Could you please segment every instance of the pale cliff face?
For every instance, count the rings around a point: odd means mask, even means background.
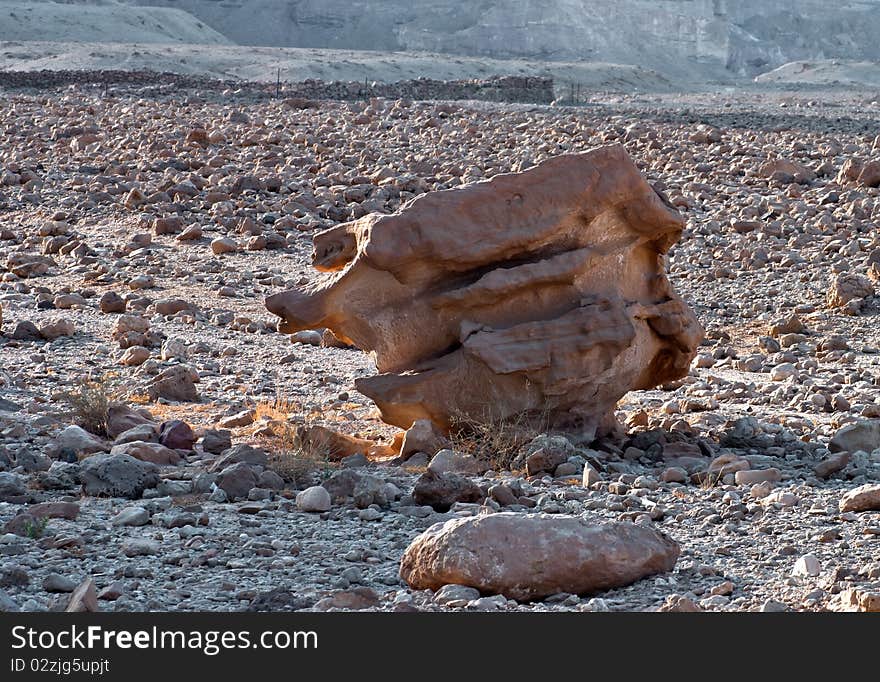
[[[749,75],[795,59],[833,58],[880,59],[880,0],[840,0],[830,9],[827,0],[475,0],[465,3],[453,0],[182,0],[128,0],[136,4],[175,6],[187,11],[239,44],[387,50],[431,51],[467,55],[601,61],[636,64],[672,74],[683,74],[701,62]]]

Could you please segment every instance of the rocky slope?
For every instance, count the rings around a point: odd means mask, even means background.
[[[429,51],[500,58],[600,61],[644,66],[676,78],[717,77],[724,70],[742,74],[755,74],[797,59],[834,58],[879,59],[880,53],[875,37],[880,26],[880,4],[875,0],[848,0],[836,3],[832,12],[824,0],[785,0],[768,3],[763,0],[559,0],[548,2],[523,2],[519,0],[486,0],[467,4],[451,0],[295,0],[182,0],[137,0],[141,3],[181,7],[239,44],[381,50]]]
[[[178,8],[179,3],[173,3],[166,7],[132,7],[114,2],[61,3],[48,0],[0,0],[0,41],[83,41],[133,43],[171,43],[228,44],[230,40],[194,17]]]

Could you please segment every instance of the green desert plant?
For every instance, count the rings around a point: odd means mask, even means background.
[[[43,536],[48,525],[49,517],[39,516],[38,517],[34,517],[32,521],[26,521],[23,526],[26,536],[31,539],[38,539]]]

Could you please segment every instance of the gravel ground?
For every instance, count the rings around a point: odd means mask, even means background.
[[[839,594],[851,588],[870,593],[880,587],[880,514],[839,510],[844,492],[880,479],[880,445],[849,449],[849,461],[827,466],[831,436],[848,423],[880,417],[878,304],[873,285],[880,261],[880,190],[838,174],[854,161],[880,160],[880,104],[876,93],[811,90],[636,96],[596,94],[588,107],[564,108],[468,103],[384,101],[318,104],[225,98],[210,91],[166,96],[117,86],[108,94],[88,88],[0,95],[0,467],[12,472],[0,484],[1,523],[38,501],[76,501],[79,514],[0,535],[0,600],[6,609],[65,610],[71,589],[92,578],[103,610],[201,610],[366,608],[388,610],[642,610],[683,603],[707,610],[821,610],[838,608]],[[682,553],[674,572],[596,595],[559,595],[531,604],[490,597],[456,601],[409,589],[397,575],[400,556],[413,538],[435,521],[501,509],[491,495],[483,505],[459,503],[443,514],[415,502],[411,493],[425,461],[371,463],[351,470],[394,485],[371,504],[335,501],[327,512],[304,512],[296,502],[297,491],[339,472],[324,464],[273,489],[254,485],[247,499],[229,502],[202,478],[218,457],[198,445],[177,464],[160,467],[161,483],[129,499],[85,495],[58,435],[73,419],[63,395],[93,381],[127,405],[147,407],[157,421],[181,418],[198,433],[226,425],[235,444],[259,444],[271,457],[286,450],[277,421],[320,423],[350,435],[389,443],[395,431],[379,421],[373,405],[353,390],[354,379],[374,372],[370,358],[356,350],[292,341],[276,332],[262,298],[310,279],[310,239],[314,231],[372,211],[393,211],[412,196],[528,167],[546,157],[620,142],[687,218],[687,230],[669,257],[670,278],[708,331],[690,375],[678,383],[625,396],[619,414],[629,433],[619,440],[582,444],[558,476],[494,470],[470,477],[485,490],[500,482],[520,491],[534,511],[649,523],[681,543]],[[199,402],[148,399],[158,374],[181,363],[197,373]],[[119,293],[126,314],[148,322],[148,332],[107,307],[107,292]],[[121,526],[111,520],[128,507],[145,525]],[[584,465],[595,467],[599,480],[583,486]]]

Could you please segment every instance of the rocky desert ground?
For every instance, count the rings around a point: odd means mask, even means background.
[[[0,94],[0,524],[0,608],[11,610],[211,611],[329,609],[523,611],[804,611],[880,609],[880,302],[875,289],[880,273],[880,93],[874,90],[725,90],[684,95],[595,93],[580,107],[393,100],[347,102],[252,98],[226,90],[77,85],[45,90],[36,83]],[[686,220],[684,233],[668,254],[668,278],[707,331],[686,378],[650,390],[631,392],[617,405],[622,434],[590,441],[565,433],[522,433],[517,424],[490,424],[447,440],[428,428],[402,434],[379,420],[377,408],[354,388],[354,380],[376,373],[370,356],[321,331],[281,334],[263,298],[313,281],[312,238],[318,231],[373,212],[392,213],[414,197],[525,169],[552,157],[619,143]],[[681,547],[677,560],[624,587],[513,599],[461,584],[417,590],[401,578],[401,557],[416,537],[438,522],[478,518],[518,531],[526,544],[544,536],[564,545],[571,519],[626,522],[634,535],[608,542],[648,546],[659,531]],[[414,551],[404,561],[409,576],[422,558]]]

